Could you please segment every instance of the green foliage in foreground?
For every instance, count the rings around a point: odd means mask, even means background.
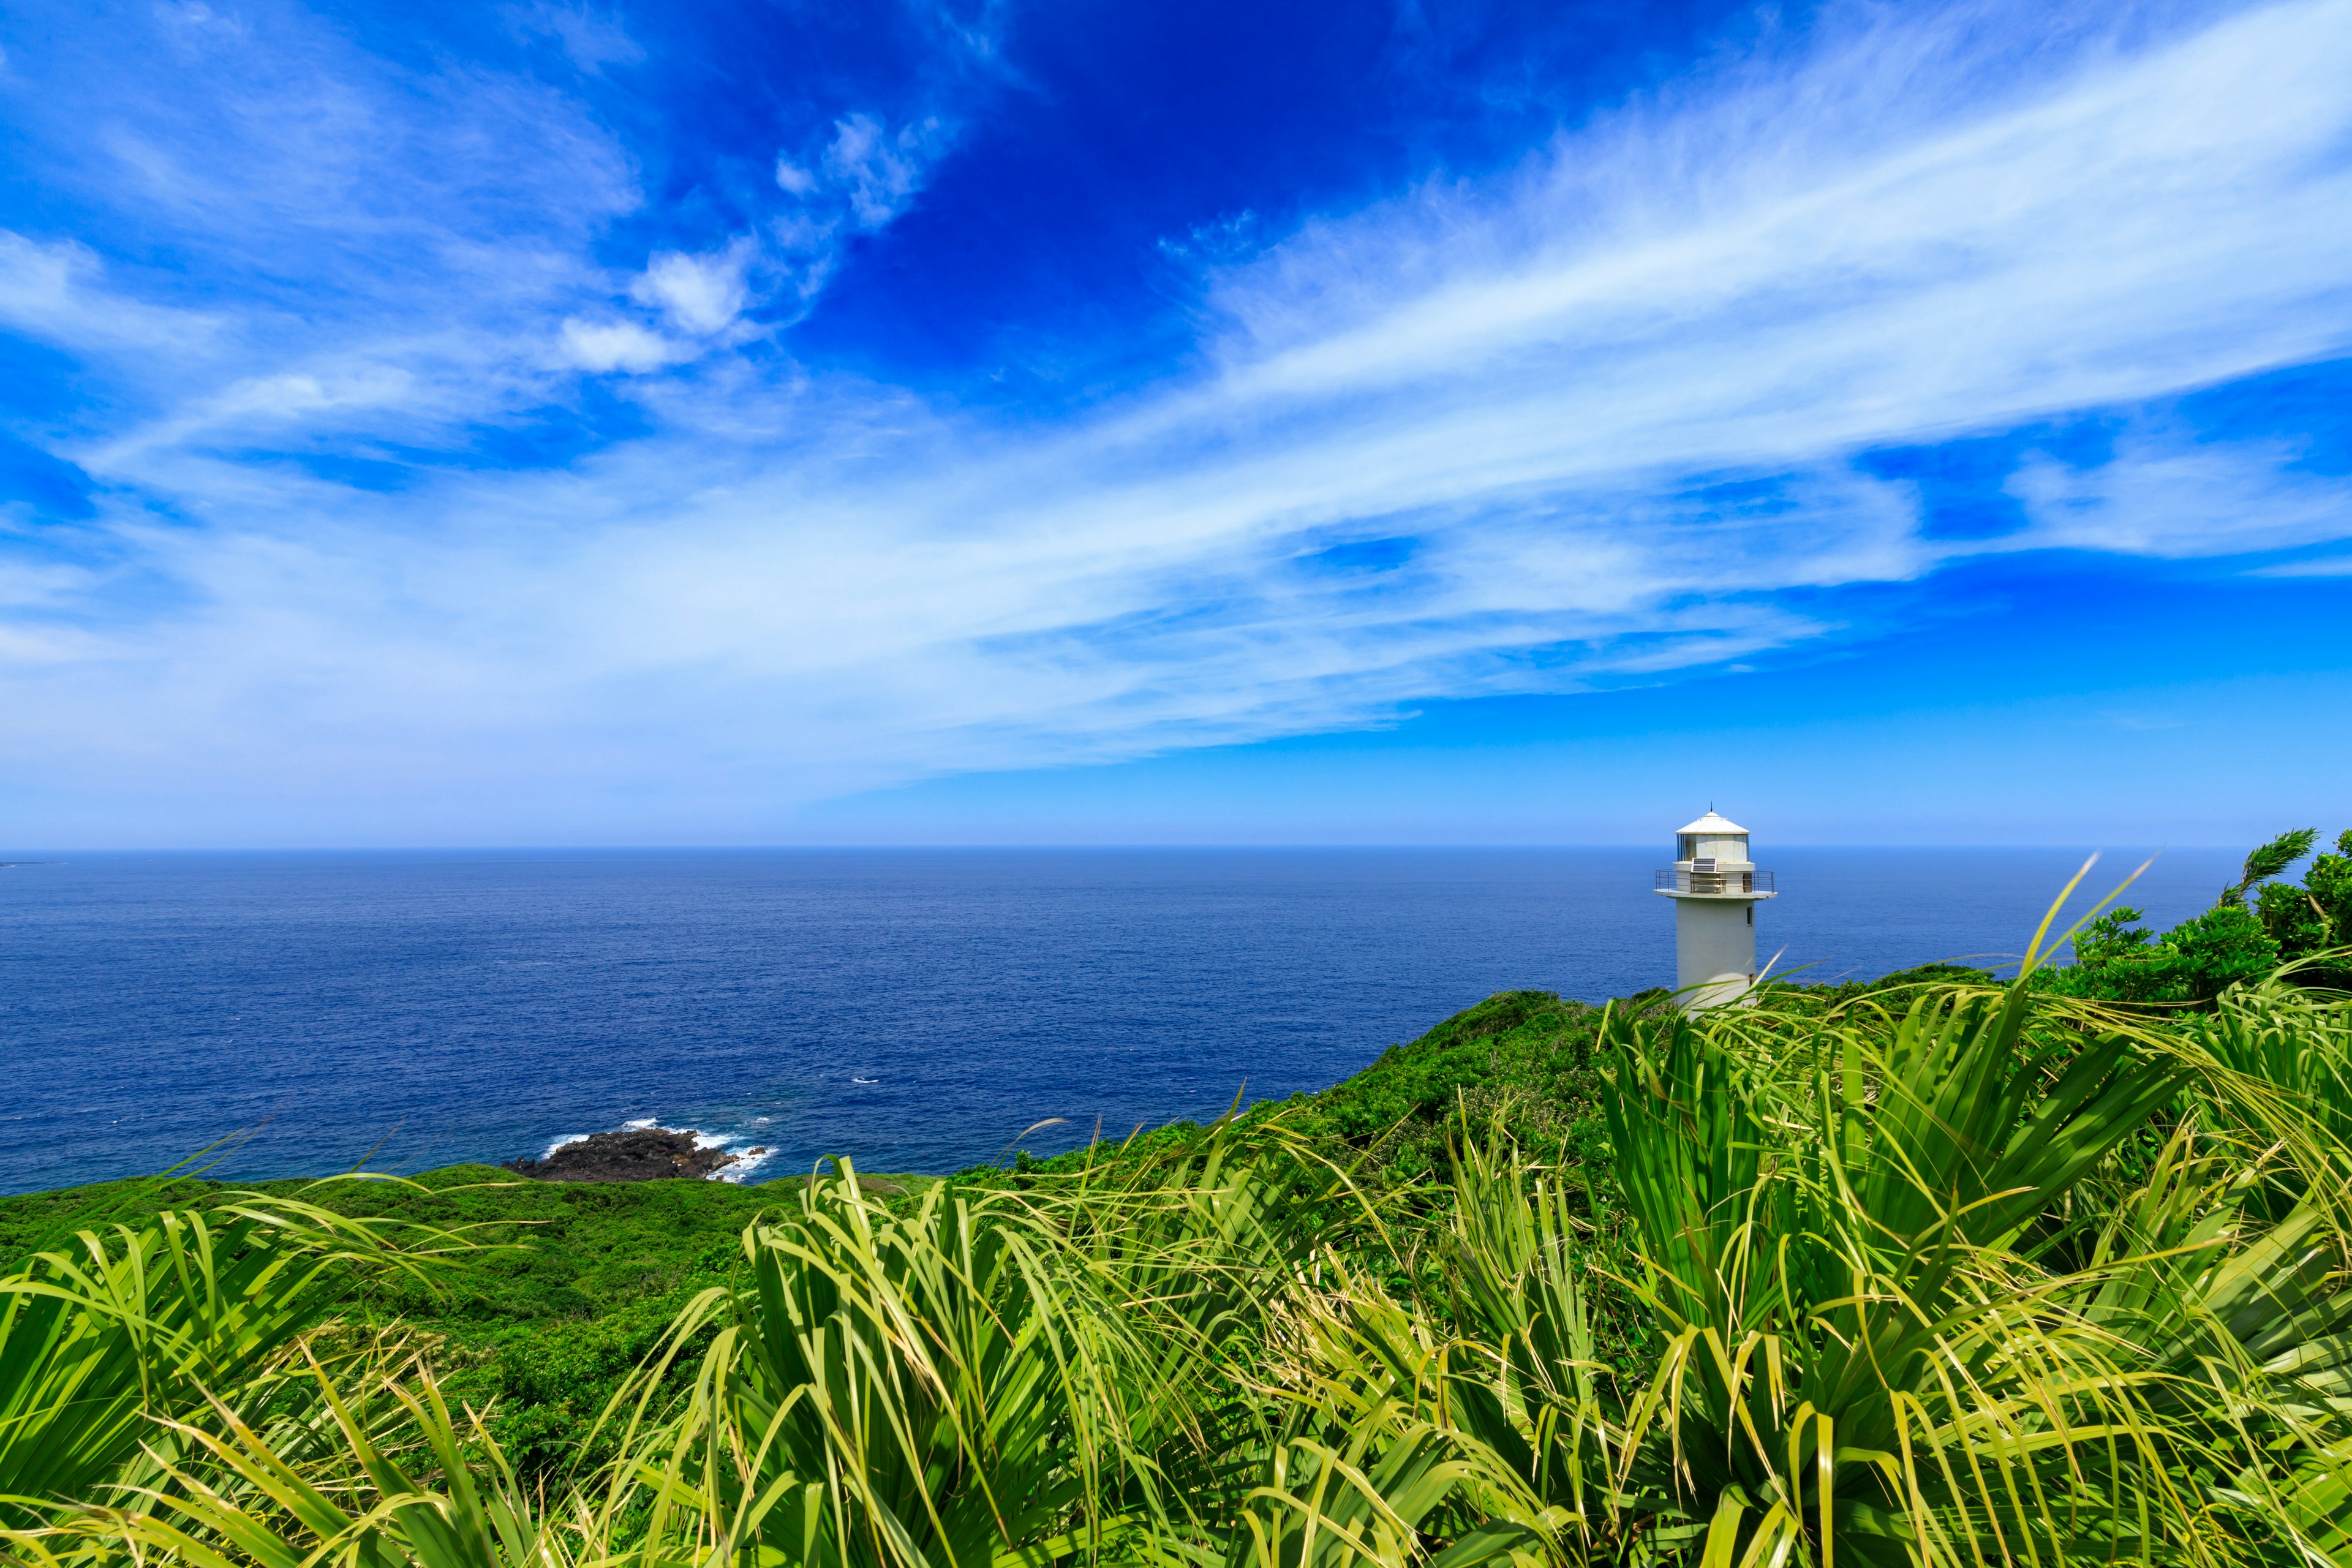
[[[532,1479],[571,1468],[604,1405],[698,1292],[734,1276],[742,1228],[778,1201],[778,1191],[712,1182],[661,1181],[625,1184],[530,1183],[492,1166],[460,1165],[427,1173],[410,1181],[270,1182],[252,1189],[257,1204],[301,1203],[325,1215],[374,1217],[403,1234],[457,1233],[472,1245],[424,1274],[398,1271],[351,1272],[343,1321],[367,1332],[396,1329],[429,1350],[447,1398],[487,1411],[498,1443],[520,1473]],[[68,1243],[77,1229],[148,1220],[162,1210],[199,1210],[222,1202],[229,1190],[215,1183],[183,1177],[159,1183],[126,1182],[0,1200],[0,1258],[16,1258]]]
[[[562,1568],[594,1563],[992,1568],[1107,1562],[1178,1568],[1476,1568],[1482,1564],[2352,1564],[2351,1004],[2280,981],[2223,990],[2208,1011],[2160,1016],[2057,995],[2022,982],[1925,976],[1877,990],[1790,991],[1695,1022],[1659,1006],[1587,1009],[1529,993],[1493,998],[1328,1095],[1048,1162],[884,1192],[841,1170],[782,1186],[487,1187],[485,1172],[236,1194],[183,1186],[129,1194],[111,1225],[58,1241],[59,1198],[11,1205],[0,1220],[46,1247],[0,1279],[0,1479],[12,1554],[30,1562]],[[499,1341],[645,1323],[548,1377],[570,1426],[519,1431],[499,1405],[532,1373]]]

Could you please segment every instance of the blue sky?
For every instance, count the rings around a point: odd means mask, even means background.
[[[2352,824],[2352,4],[1746,5],[772,4],[737,6],[13,5],[0,17],[0,835],[22,846],[940,842],[1618,842],[1655,838],[1711,800],[1782,842],[2238,843],[2295,824]]]

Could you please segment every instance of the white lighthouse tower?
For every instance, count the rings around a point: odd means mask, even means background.
[[[1675,865],[1656,873],[1654,891],[1676,900],[1677,987],[1685,1012],[1740,1003],[1756,978],[1755,903],[1777,896],[1772,873],[1756,869],[1749,854],[1748,831],[1711,811],[1677,831]]]

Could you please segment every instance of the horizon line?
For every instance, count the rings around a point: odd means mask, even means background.
[[[1476,851],[1632,850],[1646,847],[1649,839],[1605,841],[1192,841],[1108,840],[1097,842],[966,841],[551,844],[456,843],[452,844],[331,845],[97,846],[9,849],[0,854],[30,857],[117,855],[308,854],[694,854],[814,852],[845,853],[940,851],[992,852]],[[2049,840],[1922,844],[1916,841],[1774,841],[1767,850],[1898,850],[1906,854],[1981,850],[2049,850],[2067,853],[2239,849],[2237,843],[2123,841],[2098,847]],[[40,858],[0,859],[0,868],[24,868],[63,862]],[[1657,837],[1671,841],[1671,830]]]

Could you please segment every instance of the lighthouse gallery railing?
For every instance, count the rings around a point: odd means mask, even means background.
[[[1659,868],[1654,876],[1654,890],[1702,895],[1740,895],[1775,892],[1774,873],[1766,870],[1735,871],[1696,870],[1680,868]]]

